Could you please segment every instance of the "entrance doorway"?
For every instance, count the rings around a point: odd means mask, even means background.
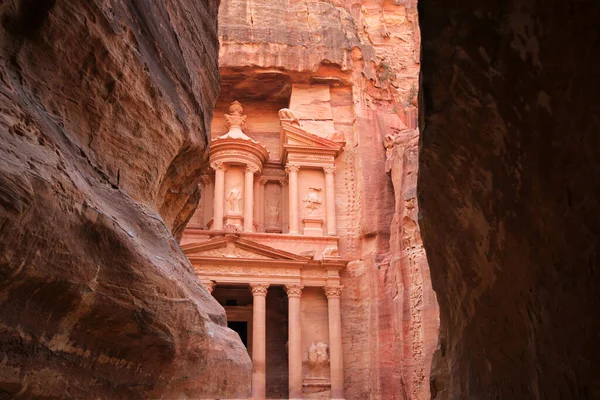
[[[229,328],[235,331],[239,335],[242,342],[247,349],[248,349],[248,322],[246,321],[228,321],[227,324]]]

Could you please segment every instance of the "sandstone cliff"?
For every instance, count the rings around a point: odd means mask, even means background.
[[[423,117],[418,190],[423,237],[431,267],[432,282],[439,299],[441,322],[440,346],[435,357],[431,391],[435,399],[481,398],[498,399],[537,399],[600,398],[597,364],[600,357],[598,346],[600,296],[599,289],[600,181],[598,165],[600,154],[597,89],[600,85],[597,69],[600,54],[597,50],[600,7],[597,2],[544,2],[436,1],[420,2],[423,43]]]
[[[346,142],[345,150],[336,163],[336,197],[341,257],[352,261],[343,275],[342,318],[344,336],[345,394],[347,399],[423,399],[429,396],[429,369],[437,338],[438,321],[436,300],[430,284],[428,264],[421,243],[417,221],[416,182],[417,164],[416,97],[418,84],[420,39],[415,1],[285,1],[222,0],[219,17],[220,61],[224,90],[222,94],[224,105],[243,95],[253,101],[272,101],[291,98],[289,106],[296,112],[303,127],[311,132]],[[383,144],[387,136],[391,141],[386,151]],[[259,119],[255,111],[251,118]]]
[[[173,398],[242,397],[249,393],[250,360],[238,337],[225,327],[224,311],[201,286],[173,236],[180,234],[199,197],[195,180],[206,154],[207,133],[219,87],[216,27],[217,1],[124,2],[119,0],[82,2],[13,0],[0,4],[0,293],[0,397],[45,398]]]

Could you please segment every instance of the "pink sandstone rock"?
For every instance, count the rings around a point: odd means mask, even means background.
[[[218,89],[216,23],[217,1],[171,1],[155,3],[112,1],[71,2],[62,0],[34,2],[23,1],[3,2],[0,10],[0,248],[0,393],[11,398],[183,398],[245,397],[250,391],[250,361],[236,334],[225,327],[224,311],[200,284],[173,235],[180,235],[198,200],[197,179],[206,155],[207,134]]]

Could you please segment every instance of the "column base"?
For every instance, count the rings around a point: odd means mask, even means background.
[[[322,219],[314,218],[303,218],[304,227],[303,234],[309,236],[323,236],[323,231],[322,227],[323,221]]]
[[[240,229],[243,225],[243,215],[240,213],[230,213],[226,215],[225,220],[225,225],[233,225],[240,226]]]

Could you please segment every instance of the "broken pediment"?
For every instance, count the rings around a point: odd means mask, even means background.
[[[297,125],[287,122],[282,121],[281,125],[282,133],[282,142],[284,146],[296,146],[316,148],[333,151],[337,154],[341,149],[345,143],[336,142],[313,134],[308,132]]]

